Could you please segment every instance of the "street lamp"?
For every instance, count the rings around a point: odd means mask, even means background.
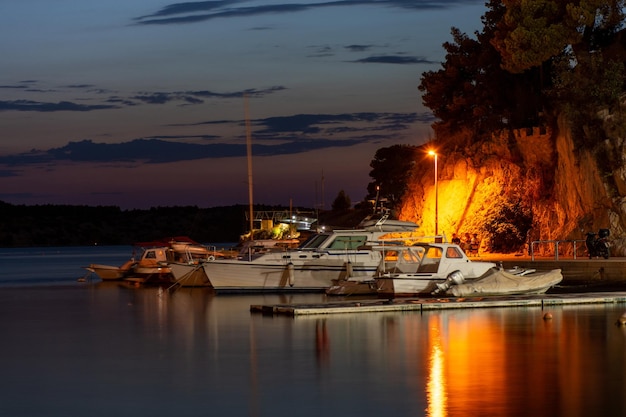
[[[438,162],[438,156],[436,152],[431,150],[427,153],[431,156],[434,156],[434,173],[435,195],[435,236],[439,235],[438,234],[438,170],[437,166]]]

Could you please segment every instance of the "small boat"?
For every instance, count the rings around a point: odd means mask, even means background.
[[[98,264],[91,264],[87,267],[84,268],[90,272],[91,272],[96,274],[100,279],[105,280],[119,280],[124,278],[128,274],[131,269],[136,263],[135,261],[131,259],[121,266],[118,267],[114,266]]]
[[[470,260],[458,244],[434,242],[436,243],[417,243],[413,246],[381,247],[376,249],[386,252],[381,268],[374,278],[377,293],[382,296],[411,296],[444,294],[453,296],[535,294],[543,293],[562,280],[561,270],[539,272],[532,270],[517,269],[506,271],[491,262],[475,261]]]
[[[177,237],[156,241],[135,243],[135,252],[138,248],[143,252],[137,261],[134,256],[120,267],[98,264],[91,264],[85,269],[96,274],[102,281],[121,280],[132,281],[136,283],[168,283],[173,281],[173,277],[169,262],[195,259],[199,257],[206,256],[210,253],[209,249],[186,237]]]
[[[474,281],[451,286],[445,293],[456,297],[479,296],[508,295],[523,295],[542,294],[546,292],[551,288],[561,282],[563,278],[561,269],[556,269],[544,271],[523,272],[519,274],[512,273],[501,269],[495,269],[490,271],[485,277]]]

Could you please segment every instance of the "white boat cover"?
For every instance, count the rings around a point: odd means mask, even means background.
[[[494,268],[491,273],[482,278],[461,284],[453,286],[447,290],[447,294],[459,297],[478,295],[510,295],[533,294],[540,294],[545,293],[548,289],[562,281],[562,276],[561,269],[557,269],[521,275],[513,274],[503,270]]]

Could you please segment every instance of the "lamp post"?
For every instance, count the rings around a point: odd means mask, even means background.
[[[439,235],[438,234],[438,166],[437,168],[438,162],[438,156],[436,152],[431,150],[427,153],[431,156],[434,156],[434,173],[435,195],[435,236]]]

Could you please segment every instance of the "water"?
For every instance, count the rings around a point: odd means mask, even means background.
[[[81,267],[91,263],[121,264],[128,258],[131,248],[92,248],[0,249],[0,370],[0,415],[9,417],[64,416],[264,416],[271,417],[302,416],[625,416],[626,408],[626,327],[615,326],[626,305],[565,306],[550,308],[553,320],[543,320],[546,310],[534,307],[454,310],[424,312],[348,314],[291,318],[253,314],[248,310],[251,304],[265,304],[325,301],[323,294],[273,295],[216,295],[205,289],[181,289],[169,295],[158,288],[136,288],[110,283],[76,281],[85,274]]]

